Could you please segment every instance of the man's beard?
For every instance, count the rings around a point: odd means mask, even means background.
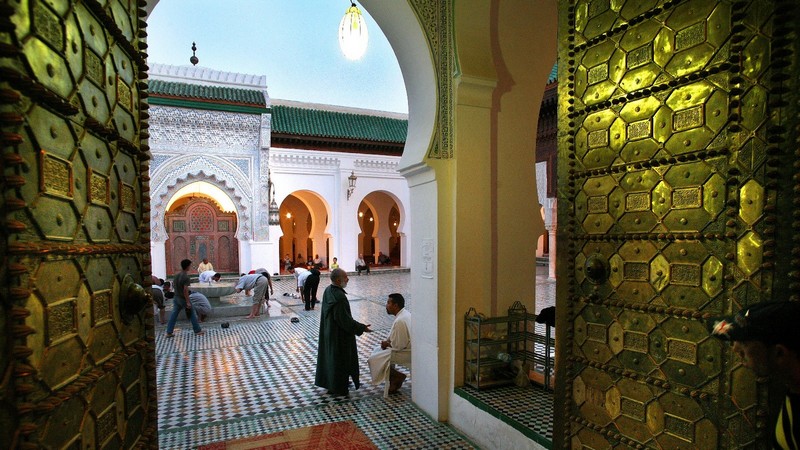
[[[344,289],[347,287],[348,281],[343,281],[341,284],[341,288]]]

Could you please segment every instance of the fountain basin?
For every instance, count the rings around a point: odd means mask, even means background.
[[[210,285],[207,283],[194,283],[189,286],[189,290],[200,293],[206,296],[213,307],[230,306],[230,303],[226,302],[222,302],[221,297],[227,296],[236,292],[235,287],[237,283],[227,282],[217,282]]]

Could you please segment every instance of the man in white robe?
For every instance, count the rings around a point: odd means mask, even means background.
[[[203,272],[199,274],[199,283],[206,283],[210,284],[213,282],[218,282],[221,278],[221,274],[211,270]]]
[[[411,314],[405,307],[405,302],[403,296],[397,292],[388,296],[386,307],[387,313],[395,316],[388,338],[380,343],[380,348],[376,348],[368,359],[369,366],[373,384],[385,383],[384,396],[398,391],[406,378],[405,374],[396,370],[394,364],[400,364],[408,368],[411,368],[411,342],[410,338],[411,326]]]

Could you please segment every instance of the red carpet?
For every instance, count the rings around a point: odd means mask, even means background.
[[[377,448],[352,421],[343,421],[294,429],[258,436],[199,446],[197,450],[252,450],[305,449],[371,450]]]

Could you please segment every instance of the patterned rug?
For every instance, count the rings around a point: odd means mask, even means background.
[[[342,421],[294,429],[258,436],[199,446],[197,450],[272,450],[285,449],[308,450],[317,449],[356,450],[372,450],[377,448],[352,421]]]

